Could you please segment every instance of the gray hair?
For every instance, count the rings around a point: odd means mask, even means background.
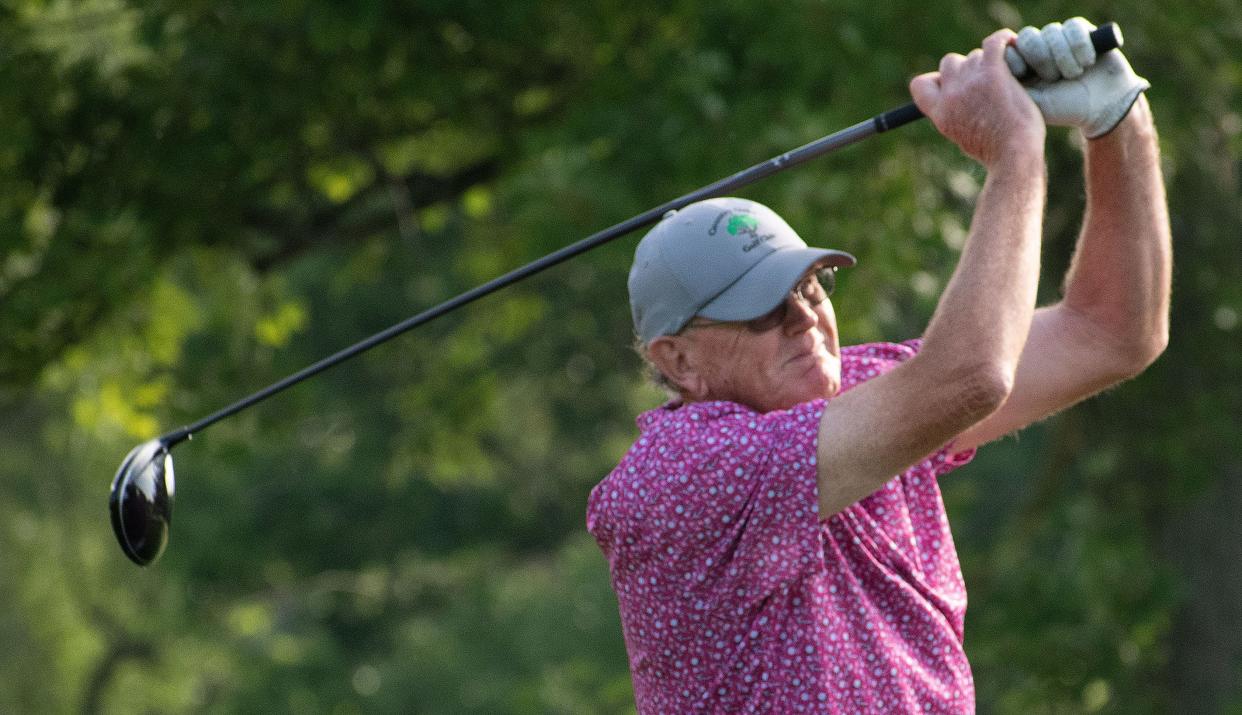
[[[636,334],[631,347],[643,362],[643,369],[644,375],[648,382],[664,391],[671,400],[679,399],[684,397],[677,385],[666,375],[660,369],[650,358],[648,349],[649,343],[644,341]]]

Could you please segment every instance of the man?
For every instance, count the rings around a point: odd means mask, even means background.
[[[590,497],[587,524],[611,563],[639,712],[972,712],[975,692],[962,644],[966,592],[935,479],[970,459],[975,449],[1140,372],[1161,353],[1167,340],[1171,248],[1155,131],[1143,90],[1148,86],[1115,50],[1097,59],[1085,36],[1091,25],[1078,18],[1040,30],[998,31],[967,56],[947,54],[936,71],[913,78],[913,100],[944,135],[988,172],[959,263],[921,340],[840,348],[830,294],[834,269],[855,263],[847,253],[810,248],[768,208],[740,199],[712,199],[668,215],[637,248],[629,284],[636,331],[647,359],[677,395],[673,402],[640,416],[641,437]],[[1044,159],[1045,123],[1077,126],[1085,137],[1087,212],[1060,303],[1035,309],[1046,178]],[[1024,90],[1005,65],[1008,45],[1037,71],[1042,81]]]

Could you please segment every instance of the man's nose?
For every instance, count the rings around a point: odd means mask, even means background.
[[[790,334],[797,334],[806,330],[817,322],[818,318],[813,305],[796,293],[791,293],[786,299],[785,327]]]

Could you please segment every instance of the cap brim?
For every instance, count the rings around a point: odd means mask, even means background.
[[[698,315],[713,320],[727,321],[748,320],[761,316],[777,307],[803,275],[814,266],[833,267],[849,267],[855,265],[856,259],[848,253],[829,249],[803,248],[774,251],[758,263],[724,291],[698,311]]]

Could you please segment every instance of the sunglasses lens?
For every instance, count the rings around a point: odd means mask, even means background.
[[[831,296],[835,290],[836,284],[836,268],[826,268],[817,272],[817,278],[826,295]]]
[[[836,285],[836,267],[828,267],[815,272],[816,282],[804,281],[791,290],[790,295],[805,304],[812,307],[820,305],[834,292]],[[766,332],[784,324],[788,313],[789,297],[766,314],[742,323],[748,330],[758,333]],[[713,323],[691,324],[687,327],[699,327]],[[725,324],[730,321],[723,321],[717,324]]]
[[[836,282],[836,267],[820,269],[815,275],[818,283],[800,283],[792,292],[800,301],[812,307],[820,304],[834,293]],[[789,303],[787,298],[769,313],[746,322],[747,328],[755,333],[765,332],[783,324],[787,315]],[[821,293],[815,288],[823,289]]]

